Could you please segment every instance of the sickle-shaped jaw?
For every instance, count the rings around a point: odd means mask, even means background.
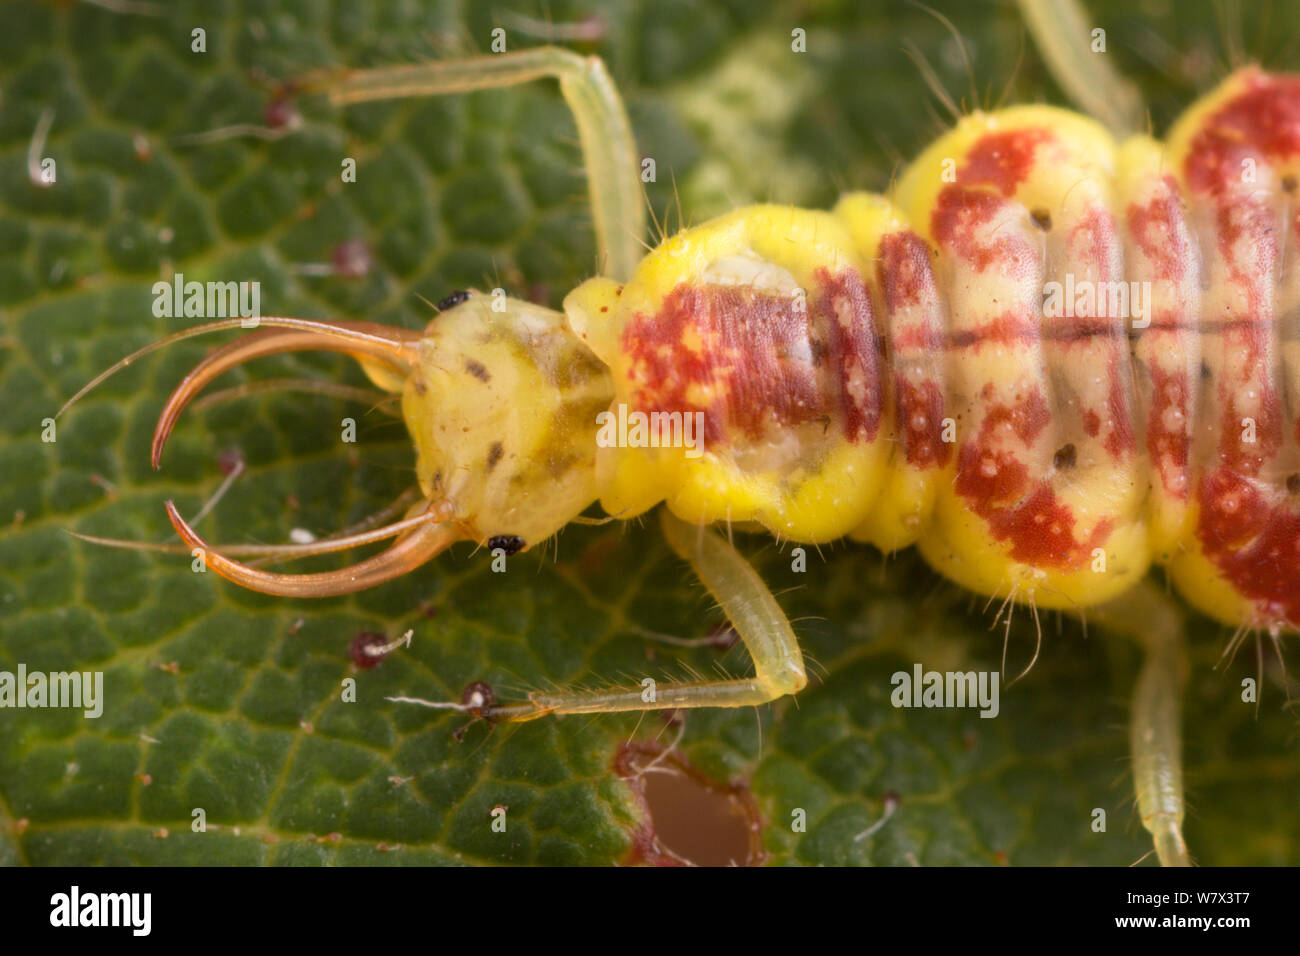
[[[404,377],[413,366],[420,333],[366,322],[303,320],[279,317],[259,320],[269,328],[245,336],[213,352],[197,364],[171,394],[156,424],[152,447],[152,463],[157,469],[166,442],[182,411],[206,385],[225,372],[251,359],[290,351],[329,350],[377,359],[391,366]],[[188,547],[202,551],[206,565],[223,577],[246,588],[269,594],[297,597],[326,597],[363,590],[407,573],[434,557],[463,535],[448,521],[445,506],[426,506],[427,522],[412,525],[410,519],[389,526],[390,536],[397,535],[397,540],[383,552],[337,571],[309,574],[282,574],[251,567],[212,549],[181,516],[172,501],[165,506],[171,523]]]
[[[168,517],[187,547],[202,551],[205,565],[236,584],[265,593],[298,597],[324,597],[364,590],[412,571],[467,535],[453,519],[454,508],[447,501],[428,501],[421,512],[385,527],[304,546],[268,549],[270,556],[282,558],[321,554],[388,538],[397,538],[385,551],[338,571],[310,574],[278,574],[245,565],[212,549],[167,501]],[[274,316],[257,319],[263,328],[217,350],[195,366],[170,396],[157,422],[152,449],[152,464],[157,468],[167,439],[184,407],[214,378],[249,359],[283,352],[320,349],[341,352],[382,362],[404,380],[418,363],[419,332],[358,321],[300,319]],[[243,327],[243,318],[217,320],[171,334],[130,354],[89,382],[64,404],[56,418],[105,380],[142,357],[175,342],[213,332]]]
[[[292,351],[325,350],[372,357],[391,365],[404,376],[413,365],[419,333],[366,322],[261,319],[262,324],[278,326],[244,336],[207,356],[193,368],[171,394],[160,415],[154,434],[151,457],[154,468],[159,468],[163,447],[182,411],[206,385],[226,371],[254,358]]]
[[[433,558],[463,536],[451,522],[439,521],[439,508],[429,507],[429,522],[402,534],[393,545],[377,555],[336,571],[307,574],[280,574],[251,567],[215,552],[180,515],[170,499],[166,504],[167,514],[178,535],[191,548],[202,552],[204,563],[222,577],[246,588],[268,594],[291,597],[330,597],[364,590],[406,574]]]

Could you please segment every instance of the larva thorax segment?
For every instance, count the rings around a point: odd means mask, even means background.
[[[865,276],[867,265],[844,222],[834,214],[774,206],[749,207],[670,237],[642,261],[627,284],[596,278],[571,293],[564,304],[572,327],[612,369],[617,414],[651,424],[648,443],[629,431],[599,442],[597,472],[603,508],[620,518],[640,514],[664,499],[683,520],[760,526],[784,538],[818,542],[842,536],[861,524],[886,477],[891,449],[881,438],[886,422],[883,339],[877,316],[880,306]],[[680,420],[696,432],[694,442],[663,440],[661,424]]]
[[[568,328],[561,313],[502,295],[473,292],[431,321],[416,345],[416,360],[401,386],[403,415],[417,451],[416,474],[423,494],[430,500],[446,501],[465,538],[487,545],[498,536],[520,540],[520,548],[542,543],[596,501],[594,433],[598,416],[609,407],[612,397],[608,370]]]

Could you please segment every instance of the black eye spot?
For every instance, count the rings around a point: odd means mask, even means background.
[[[488,541],[488,547],[490,551],[501,550],[508,556],[516,554],[525,547],[525,543],[523,539],[514,535],[498,535],[491,537]]]
[[[474,359],[470,359],[465,362],[465,370],[476,378],[485,383],[491,381],[491,375],[485,366],[480,362]]]
[[[503,455],[503,446],[501,442],[495,442],[490,446],[487,458],[487,467],[490,472],[500,460]]]
[[[1054,458],[1054,467],[1059,470],[1073,468],[1077,462],[1077,451],[1075,445],[1071,443],[1067,443],[1056,452]]]
[[[1281,183],[1283,190],[1289,193],[1294,192],[1299,184],[1297,178],[1293,173],[1282,176]]]
[[[1292,495],[1300,495],[1300,473],[1292,473],[1286,480],[1286,488],[1288,493]]]
[[[1052,226],[1052,222],[1050,214],[1047,210],[1039,208],[1031,211],[1030,215],[1036,227],[1045,232],[1050,230]]]
[[[440,312],[449,310],[471,298],[471,293],[467,290],[458,290],[451,293],[447,296],[437,303],[437,308]]]

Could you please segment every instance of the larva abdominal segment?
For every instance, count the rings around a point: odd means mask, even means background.
[[[1294,575],[1300,556],[1300,519],[1287,501],[1297,453],[1295,396],[1300,390],[1295,339],[1296,270],[1283,268],[1282,245],[1297,236],[1288,198],[1300,152],[1300,79],[1247,69],[1190,109],[1165,147],[1145,136],[1118,143],[1093,120],[1050,106],[1029,106],[971,115],[926,150],[901,176],[893,198],[850,194],[830,213],[767,205],[743,209],[671,237],[643,260],[627,283],[592,279],[564,303],[572,326],[612,371],[615,401],[644,412],[704,412],[707,449],[697,462],[675,449],[614,447],[596,451],[602,506],[623,518],[662,502],[686,522],[759,526],[784,539],[813,543],[849,535],[889,550],[915,543],[935,568],[967,588],[1053,607],[1080,608],[1116,597],[1162,562],[1190,602],[1227,623],[1289,629],[1300,619]]]

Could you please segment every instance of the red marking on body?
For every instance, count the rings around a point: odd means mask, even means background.
[[[951,444],[942,440],[944,401],[943,391],[935,381],[912,382],[900,377],[897,389],[899,431],[908,465],[919,468],[941,467],[947,464],[951,456]]]
[[[1100,520],[1086,540],[1076,541],[1074,532],[1076,521],[1071,509],[1060,500],[1047,481],[1030,482],[1027,467],[1009,451],[987,452],[976,441],[964,447],[959,457],[955,490],[971,502],[973,510],[986,521],[994,537],[1009,544],[1009,553],[1014,559],[1037,568],[1075,569],[1088,563],[1093,549],[1102,545],[1111,533],[1111,519]]]
[[[1261,320],[1271,319],[1271,294],[1272,280],[1278,257],[1278,246],[1273,211],[1267,203],[1256,198],[1239,195],[1231,198],[1222,197],[1217,210],[1217,238],[1219,250],[1227,267],[1230,281],[1243,292],[1247,300],[1244,314],[1237,312],[1226,317],[1230,320],[1243,320],[1243,327],[1249,331],[1252,354],[1258,355],[1267,339],[1267,329],[1259,327]]]
[[[1186,179],[1193,190],[1217,195],[1232,191],[1242,183],[1243,160],[1273,162],[1293,159],[1300,154],[1300,76],[1268,73],[1253,69],[1244,74],[1244,88],[1205,120],[1201,129],[1192,139],[1185,162]]]
[[[623,330],[622,341],[637,410],[705,414],[705,440],[719,445],[741,435],[759,441],[771,430],[824,419],[833,412],[841,414],[849,441],[872,440],[877,435],[882,407],[881,350],[867,290],[858,271],[850,269],[833,276],[819,269],[806,304],[791,296],[769,294],[746,287],[680,284],[665,298],[657,314],[634,313]]]
[[[1104,442],[1105,447],[1114,460],[1121,460],[1131,455],[1136,449],[1136,437],[1133,420],[1134,412],[1131,406],[1131,397],[1126,384],[1126,378],[1119,372],[1122,361],[1120,353],[1113,353],[1108,360],[1110,385],[1107,398],[1108,411],[1110,416],[1110,430]],[[1122,370],[1127,373],[1127,366]]]
[[[1097,437],[1100,432],[1101,421],[1100,417],[1094,409],[1087,409],[1082,416],[1082,422],[1086,433],[1091,437]]]
[[[1184,247],[1184,220],[1177,183],[1172,176],[1167,175],[1161,179],[1160,190],[1145,204],[1131,203],[1127,209],[1126,220],[1131,235],[1150,265],[1155,279],[1177,282],[1183,278],[1187,269],[1186,251]]]
[[[816,310],[818,320],[827,323],[830,368],[839,374],[840,409],[844,419],[845,433],[850,442],[872,441],[878,433],[883,403],[882,374],[882,346],[876,329],[868,290],[856,270],[847,270],[833,277],[823,268],[815,273],[821,292]]]
[[[951,332],[948,336],[947,345],[952,348],[968,348],[990,343],[1006,345],[1019,344],[1032,344],[1042,340],[1064,343],[1085,342],[1100,338],[1120,339],[1125,334],[1112,322],[1107,320],[1079,319],[1067,325],[1051,325],[1044,327],[1022,313],[1006,313],[985,323]]]
[[[1253,481],[1227,467],[1221,467],[1204,478],[1200,486],[1201,507],[1197,533],[1206,555],[1230,583],[1236,592],[1254,604],[1262,623],[1300,626],[1300,589],[1297,585],[1297,568],[1300,564],[1300,513],[1280,503],[1276,494],[1262,489]]]
[[[1055,139],[1051,131],[1040,126],[984,133],[966,154],[965,161],[958,174],[958,182],[965,186],[983,185],[992,186],[1005,196],[1013,195],[1018,185],[1028,179],[1034,167],[1038,146]]]
[[[1195,321],[1182,319],[1168,312],[1164,312],[1160,315],[1152,318],[1145,330],[1146,333],[1155,332],[1196,332],[1201,331],[1200,325]],[[1207,327],[1211,324],[1207,322]]]
[[[891,344],[894,355],[904,355],[917,352],[932,353],[946,348],[947,344],[942,329],[929,324],[919,323],[909,323],[900,328],[896,327],[891,330]]]
[[[977,234],[1009,205],[1009,201],[992,192],[951,184],[940,192],[931,219],[931,228],[937,242],[948,251],[974,265],[977,270],[983,271],[996,262],[1013,273],[1034,267],[1036,251],[1021,233],[1013,230],[1000,230],[991,237],[982,238]]]
[[[1221,430],[1217,452],[1219,462],[1223,467],[1240,475],[1252,478],[1258,476],[1265,466],[1279,451],[1283,437],[1281,411],[1276,393],[1264,375],[1250,380],[1259,392],[1259,408],[1250,417],[1238,411],[1235,397],[1230,392],[1226,399],[1220,426]],[[1254,441],[1246,441],[1245,417],[1254,418]]]
[[[1184,167],[1190,189],[1206,197],[1214,209],[1216,246],[1227,273],[1227,282],[1243,297],[1245,306],[1211,318],[1224,321],[1223,347],[1226,352],[1239,345],[1245,348],[1247,367],[1262,367],[1272,333],[1274,276],[1277,270],[1280,246],[1273,201],[1255,193],[1255,187],[1243,181],[1243,160],[1264,164],[1295,158],[1300,152],[1300,77],[1272,76],[1253,70],[1244,74],[1244,88],[1204,121],[1201,129],[1193,138]],[[1251,373],[1232,383],[1218,382],[1220,390],[1236,391],[1267,380],[1267,372],[1257,376]]]
[[[1296,586],[1300,555],[1300,517],[1265,477],[1282,449],[1283,415],[1270,346],[1274,333],[1274,293],[1282,245],[1274,199],[1254,193],[1257,187],[1242,180],[1246,160],[1269,167],[1293,164],[1300,155],[1300,77],[1249,71],[1242,75],[1242,87],[1205,119],[1189,145],[1184,171],[1190,189],[1207,200],[1214,213],[1216,247],[1232,289],[1244,302],[1224,314],[1210,317],[1218,340],[1212,346],[1227,358],[1213,381],[1222,410],[1215,458],[1198,484],[1200,510],[1196,533],[1205,554],[1239,595],[1254,605],[1262,623],[1296,624],[1300,619],[1300,589]],[[1254,441],[1245,440],[1243,418],[1254,419]]]
[[[986,412],[978,437],[961,448],[954,489],[970,502],[972,510],[986,522],[994,538],[1008,544],[1010,557],[1037,568],[1078,569],[1090,560],[1092,550],[1105,542],[1113,526],[1109,517],[1099,521],[1085,540],[1075,540],[1076,515],[1062,502],[1046,479],[1033,480],[1022,456],[1029,454],[1030,446],[1050,421],[1050,408],[1037,388],[1010,405],[993,405]],[[991,401],[991,386],[987,386],[980,399]],[[1016,440],[1007,442],[1008,430]]]
[[[1113,281],[1118,275],[1118,251],[1121,247],[1114,218],[1104,206],[1091,205],[1071,228],[1070,232],[1068,257],[1070,261],[1093,264],[1098,273],[1092,279],[1103,282]],[[1120,317],[1108,316],[1113,319]]]
[[[1051,422],[1051,410],[1039,389],[1035,386],[1027,395],[1011,405],[993,405],[986,413],[981,433],[987,435],[1000,426],[1009,426],[1021,443],[1028,447]],[[981,400],[987,404],[993,400],[994,386],[988,383],[982,390]]]
[[[1040,325],[1034,317],[1023,311],[1015,312],[1009,311],[987,321],[971,327],[953,330],[949,335],[949,344],[955,348],[977,348],[985,344],[1011,345],[1015,344],[1032,345],[1040,340]]]
[[[885,235],[880,242],[877,276],[889,311],[894,312],[910,306],[937,301],[939,297],[932,270],[930,248],[921,237],[911,231]]]
[[[1022,236],[1011,232],[980,242],[975,233],[1007,206],[1007,200],[1033,172],[1039,147],[1055,138],[1050,130],[1032,127],[985,133],[968,151],[955,182],[944,187],[939,194],[932,214],[931,231],[941,244],[982,271],[995,262],[1008,268],[1018,263],[1033,263],[1034,250]]]
[[[1191,445],[1188,376],[1185,371],[1170,373],[1153,363],[1150,368],[1152,379],[1152,403],[1147,432],[1147,448],[1152,460],[1161,473],[1166,491],[1184,500],[1188,491],[1185,476]],[[1179,424],[1171,428],[1170,419],[1176,420]]]

